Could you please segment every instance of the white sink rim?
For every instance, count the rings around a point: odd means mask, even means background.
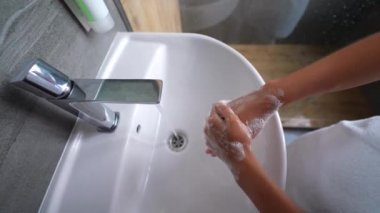
[[[162,36],[177,37],[183,37],[199,39],[212,43],[217,46],[221,47],[231,52],[243,62],[248,68],[249,66],[253,76],[255,76],[261,85],[263,85],[264,81],[253,66],[239,53],[235,50],[229,46],[215,39],[205,36],[197,34],[183,33],[179,34],[175,33],[118,33],[115,39],[110,48],[110,49],[115,49],[116,41],[120,36],[130,35],[136,37],[142,36],[143,37],[157,36],[158,37]],[[47,198],[49,191],[53,190],[53,181],[57,178],[59,171],[69,156],[70,148],[76,145],[72,143],[77,143],[81,136],[81,134],[78,130],[78,126],[80,122],[77,122],[72,132],[60,159],[55,172],[50,183],[46,194],[40,208],[41,213],[45,205],[47,205]],[[271,119],[277,126],[279,130],[275,133],[278,134],[282,141],[279,145],[280,151],[276,154],[279,154],[278,158],[282,159],[280,169],[280,174],[277,178],[277,183],[281,188],[285,188],[286,174],[286,149],[283,132],[281,126],[278,114],[276,113]],[[107,67],[103,64],[96,78],[104,77],[104,73],[107,72]],[[105,60],[106,62],[112,53],[108,52]],[[164,86],[165,88],[165,81]]]

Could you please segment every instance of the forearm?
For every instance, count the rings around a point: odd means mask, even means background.
[[[259,210],[261,212],[301,212],[281,189],[271,181],[261,167],[256,161],[246,157],[245,161],[240,163],[238,167],[239,172],[235,174],[236,180],[239,185]]]
[[[278,89],[283,91],[283,95],[282,100],[285,104],[308,96],[347,89],[380,80],[380,33],[378,33],[361,40],[309,65],[283,78],[268,82],[266,86]]]

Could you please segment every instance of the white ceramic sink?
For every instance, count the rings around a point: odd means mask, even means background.
[[[145,79],[163,79],[162,97],[160,106],[154,105],[136,105],[108,104],[110,108],[121,113],[120,123],[114,133],[99,133],[93,127],[78,121],[70,137],[40,208],[40,212],[100,212],[172,213],[185,212],[206,212],[210,213],[253,212],[255,208],[238,186],[227,168],[219,159],[210,157],[205,154],[205,146],[203,132],[203,126],[212,104],[221,99],[228,100],[239,96],[258,88],[264,82],[253,66],[237,52],[223,43],[209,37],[193,34],[119,33],[114,40],[98,74],[98,78],[126,79],[130,78]],[[282,130],[278,115],[274,115],[268,122],[265,128],[254,141],[253,148],[258,158],[273,180],[284,188],[286,173],[286,153]],[[189,142],[183,151],[175,152],[169,149],[167,141],[173,130],[179,130],[187,136]]]

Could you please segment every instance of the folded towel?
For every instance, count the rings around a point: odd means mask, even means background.
[[[287,147],[287,155],[288,165],[286,190],[289,195],[300,207],[308,212],[376,212],[380,211],[380,116],[376,116],[371,118],[357,121],[343,121],[337,124],[303,135]]]

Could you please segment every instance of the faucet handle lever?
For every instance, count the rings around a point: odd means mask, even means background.
[[[66,75],[61,72],[40,59],[34,59],[25,66],[20,73],[13,78],[11,82],[32,92],[38,95],[46,98],[55,99],[60,99],[65,97],[70,94],[73,83]]]

